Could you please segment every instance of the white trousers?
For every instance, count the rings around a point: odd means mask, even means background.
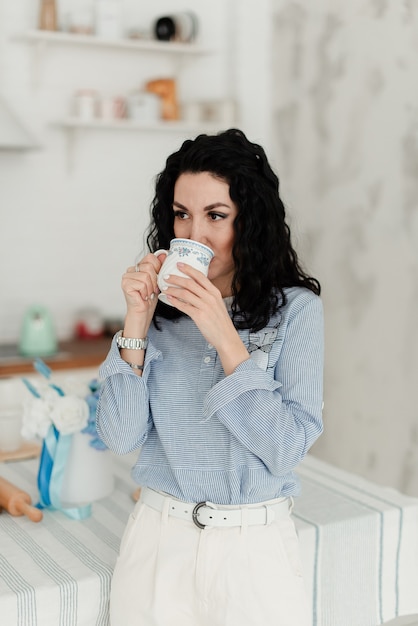
[[[291,516],[273,521],[270,525],[224,528],[206,528],[201,530],[191,522],[168,516],[168,506],[160,513],[139,501],[129,519],[121,544],[119,557],[116,563],[111,587],[110,610],[111,626],[311,626],[299,555],[299,544]]]

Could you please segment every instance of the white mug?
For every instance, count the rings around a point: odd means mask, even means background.
[[[153,93],[143,92],[139,91],[128,96],[127,103],[127,107],[128,117],[131,119],[139,122],[150,123],[160,120],[161,116],[161,97]]]
[[[177,268],[177,262],[183,262],[198,270],[207,276],[210,263],[215,253],[207,246],[196,241],[188,239],[175,238],[170,243],[170,248],[168,251],[163,249],[158,250],[154,253],[157,257],[164,253],[168,255],[163,263],[157,278],[158,287],[162,291],[166,289],[168,285],[164,279],[165,276],[174,274],[179,276],[189,278]],[[171,304],[167,299],[165,293],[159,293],[159,299],[166,304]]]

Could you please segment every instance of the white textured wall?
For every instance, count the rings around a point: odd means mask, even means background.
[[[309,265],[322,281],[326,318],[325,432],[314,449],[315,454],[336,464],[418,496],[418,411],[416,397],[418,368],[418,3],[373,0],[294,2],[275,1],[275,131],[278,159],[285,197],[294,214],[295,228]]]

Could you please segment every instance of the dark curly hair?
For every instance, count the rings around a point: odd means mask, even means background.
[[[235,237],[232,253],[235,265],[232,287],[233,302],[232,307],[233,320],[236,328],[248,328],[255,332],[266,326],[272,314],[276,313],[286,302],[284,287],[302,286],[320,295],[319,281],[307,275],[300,266],[296,252],[292,246],[290,230],[285,219],[285,209],[279,194],[279,181],[269,164],[264,150],[260,145],[250,142],[241,130],[231,129],[215,135],[202,134],[193,140],[186,140],[178,151],[168,157],[165,168],[156,178],[155,196],[151,206],[151,224],[148,231],[147,243],[151,253],[160,248],[167,249],[174,236],[174,213],[172,209],[175,183],[181,174],[207,172],[228,183],[230,196],[239,210],[234,222]],[[173,319],[182,315],[176,308],[158,302],[156,316]]]

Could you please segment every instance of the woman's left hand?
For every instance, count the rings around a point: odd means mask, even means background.
[[[187,264],[179,263],[178,267],[188,278],[181,277],[173,274],[164,280],[170,285],[164,292],[172,305],[182,312],[186,314],[193,320],[208,343],[212,344],[218,352],[226,375],[232,373],[238,364],[249,358],[248,352],[241,340],[234,326],[223,301],[221,292],[204,274]]]

